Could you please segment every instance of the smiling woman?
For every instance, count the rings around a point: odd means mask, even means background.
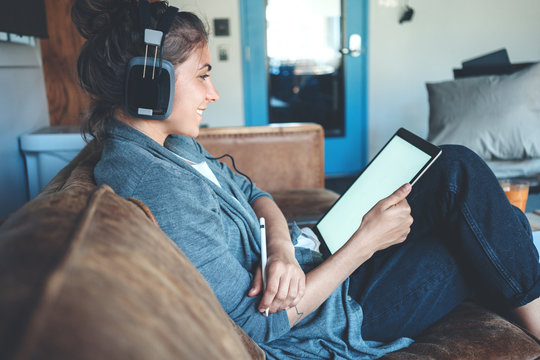
[[[325,257],[306,244],[310,234],[295,227],[290,232],[285,217],[269,194],[210,155],[196,139],[206,106],[220,98],[210,78],[211,64],[205,28],[195,15],[175,10],[169,33],[161,26],[163,15],[172,13],[168,3],[125,0],[76,0],[73,12],[74,21],[87,41],[78,60],[81,83],[94,97],[88,125],[104,148],[93,173],[97,185],[109,185],[119,196],[135,198],[149,207],[159,226],[184,253],[204,277],[230,318],[266,351],[268,359],[341,358],[372,359],[408,346],[414,337],[458,305],[466,297],[475,297],[478,283],[488,288],[489,300],[479,296],[481,303],[509,310],[517,307],[523,311],[516,314],[530,331],[540,335],[540,322],[533,316],[540,306],[540,269],[524,216],[511,207],[496,180],[482,161],[467,149],[454,146],[444,147],[443,154],[415,186],[405,184],[371,208],[345,244],[331,256]],[[131,58],[144,56],[144,63],[151,71],[142,70],[143,82],[153,84],[153,78],[143,78],[155,73],[159,79],[162,64],[168,61],[174,69],[174,93],[171,114],[160,119],[148,117],[146,111],[131,113],[124,110],[124,77]],[[260,218],[264,218],[267,244],[266,287],[262,282]],[[460,267],[461,262],[477,267]],[[507,249],[514,249],[511,256],[506,255]]]
[[[191,66],[209,63],[209,57],[202,62],[203,48],[207,48],[208,36],[207,31],[198,17],[188,12],[180,12],[173,18],[167,35],[161,20],[169,8],[165,2],[154,2],[147,7],[139,8],[136,2],[130,0],[112,1],[103,0],[97,1],[84,0],[75,2],[72,12],[72,18],[80,34],[87,40],[80,52],[78,62],[78,73],[81,86],[92,96],[92,102],[83,128],[84,132],[101,141],[106,137],[105,127],[115,116],[118,120],[135,122],[136,126],[143,127],[150,125],[153,133],[163,133],[161,129],[156,129],[157,122],[150,122],[144,125],[124,110],[126,72],[130,59],[144,55],[146,65],[156,67],[156,59],[159,74],[161,70],[161,61],[169,61],[175,68],[175,77],[184,72],[178,68],[192,57]],[[152,45],[152,57],[148,57],[148,44]],[[175,92],[179,85],[175,80]],[[150,35],[157,36],[156,40]],[[148,79],[146,84],[151,84]]]

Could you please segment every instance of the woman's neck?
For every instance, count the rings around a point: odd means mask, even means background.
[[[163,146],[165,140],[169,134],[166,130],[165,124],[161,121],[140,119],[127,114],[122,110],[117,110],[115,113],[115,118],[120,121],[133,128],[141,132]]]

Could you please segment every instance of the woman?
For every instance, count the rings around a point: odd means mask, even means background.
[[[268,195],[212,157],[195,141],[206,107],[220,98],[210,79],[211,64],[205,27],[194,14],[183,12],[177,14],[163,43],[163,58],[173,64],[175,77],[172,113],[164,120],[150,120],[130,115],[124,108],[124,83],[129,59],[146,54],[136,2],[127,0],[77,0],[72,11],[73,19],[79,31],[87,40],[80,54],[78,66],[81,85],[94,97],[85,130],[104,144],[102,157],[95,169],[95,182],[108,184],[120,195],[138,198],[150,208],[162,229],[190,259],[207,280],[225,310],[266,352],[269,358],[375,358],[409,345],[413,337],[451,310],[465,298],[473,298],[486,306],[502,311],[509,311],[536,336],[540,336],[540,267],[528,224],[522,213],[510,206],[492,173],[476,155],[461,147],[444,147],[442,156],[412,191],[408,183],[372,208],[347,244],[327,260],[308,249],[294,246],[302,234],[296,226],[290,234],[282,213]],[[266,218],[268,245],[267,289],[262,292],[258,217]],[[151,3],[151,26],[155,27],[167,7],[163,1]]]

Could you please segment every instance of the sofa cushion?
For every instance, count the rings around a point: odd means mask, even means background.
[[[0,352],[5,358],[34,359],[169,359],[192,358],[202,359],[225,358],[231,359],[264,358],[263,352],[229,319],[203,278],[169,238],[154,224],[137,203],[119,197],[107,186],[87,188],[80,183],[67,181],[61,191],[43,194],[9,217],[0,229]]]
[[[540,355],[540,348],[538,343],[519,328],[498,315],[470,302],[464,302],[438,322],[422,333],[410,347],[388,354],[380,359],[387,360],[442,360],[465,359],[512,359],[529,360],[538,359]]]

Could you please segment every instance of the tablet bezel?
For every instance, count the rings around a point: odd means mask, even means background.
[[[320,218],[312,229],[320,240],[320,251],[323,255],[324,258],[328,258],[332,254],[328,248],[324,239],[318,228],[319,223],[328,215],[350,188],[362,175],[365,171],[372,163],[384,150],[391,141],[397,136],[420,150],[430,156],[430,158],[426,163],[413,177],[409,183],[413,186],[417,181],[434,162],[440,155],[442,151],[440,148],[432,144],[404,128],[399,128],[396,132],[379,151],[373,159],[368,164],[351,184],[347,190],[341,195],[327,212]]]

